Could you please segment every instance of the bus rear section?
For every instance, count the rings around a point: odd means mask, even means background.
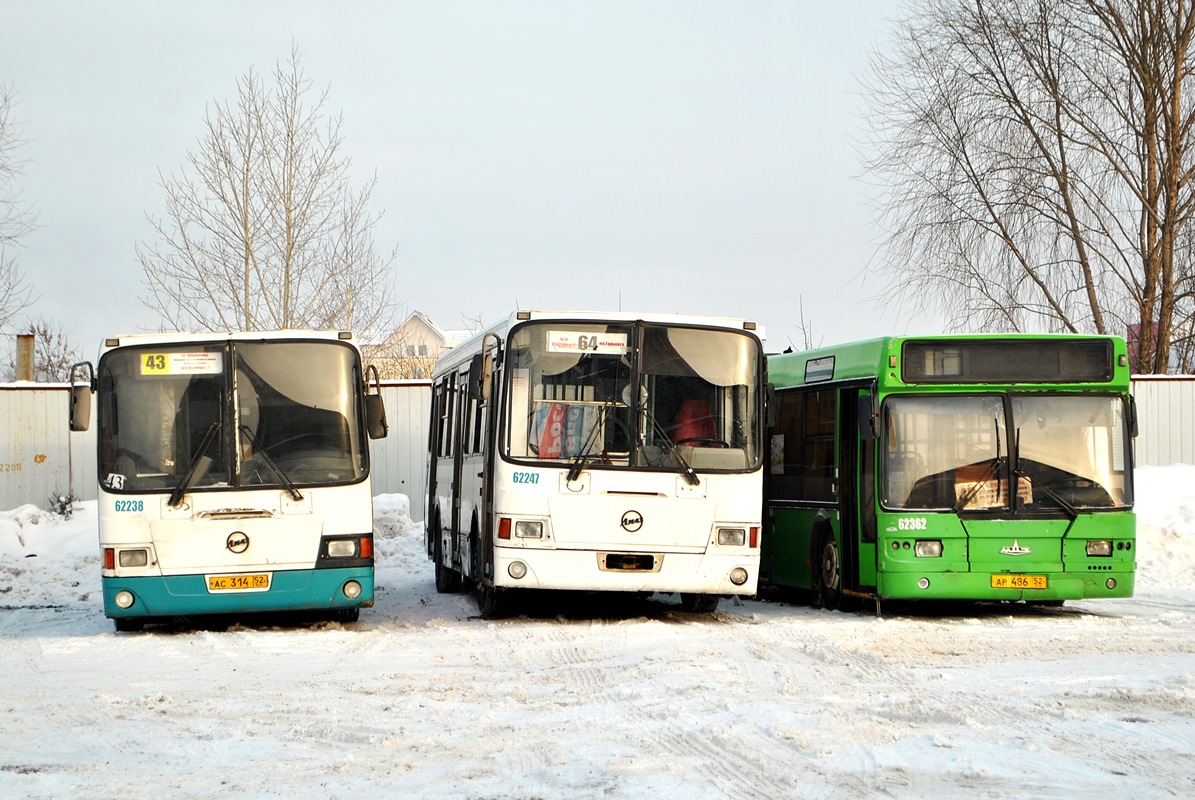
[[[120,630],[135,629],[154,619],[212,614],[323,610],[349,621],[374,601],[372,505],[367,438],[386,434],[380,394],[368,390],[358,354],[345,333],[289,332],[274,334],[140,335],[108,340],[91,382],[75,392],[97,391],[98,433],[99,527],[105,612]],[[72,411],[72,427],[87,423],[75,417],[86,400],[81,394]]]
[[[831,607],[887,598],[1022,601],[1056,605],[1068,600],[1132,596],[1136,569],[1132,474],[1133,410],[1123,341],[1108,337],[978,336],[880,339],[807,353],[772,357],[770,368],[778,387],[776,424],[770,435],[773,463],[768,476],[764,566],[770,582],[811,591],[817,602]]]
[[[761,344],[753,323],[715,318],[616,314],[521,312],[441,360],[434,385],[428,555],[436,565],[438,589],[453,592],[464,582],[479,588],[483,610],[510,588],[679,593],[686,609],[713,611],[722,594],[754,594],[758,577],[760,515],[763,360]]]

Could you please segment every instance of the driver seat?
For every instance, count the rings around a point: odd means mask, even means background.
[[[670,436],[673,442],[677,443],[687,439],[717,439],[717,433],[713,418],[710,414],[710,409],[708,401],[691,399],[684,400],[674,420],[670,432]],[[701,442],[694,442],[693,446],[706,446]]]

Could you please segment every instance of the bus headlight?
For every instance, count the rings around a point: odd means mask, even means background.
[[[720,546],[743,546],[746,542],[746,530],[742,528],[717,528],[717,544]]]
[[[1108,540],[1094,540],[1086,542],[1086,555],[1094,557],[1106,557],[1112,555],[1112,542]]]
[[[942,542],[939,540],[916,540],[914,548],[915,555],[918,557],[941,557],[943,550]]]
[[[145,567],[148,563],[148,551],[145,549],[119,550],[119,563],[121,567]]]
[[[729,577],[732,583],[737,586],[740,586],[746,583],[749,577],[748,572],[745,568],[737,567],[730,571]]]
[[[543,535],[543,522],[517,521],[514,528],[514,534],[516,538],[527,538],[542,539]]]
[[[327,555],[332,558],[351,558],[357,556],[357,544],[355,539],[332,539],[327,541]]]
[[[508,566],[508,573],[512,578],[517,580],[523,578],[527,573],[527,566],[522,561],[513,561]]]
[[[122,609],[128,609],[134,604],[135,600],[134,595],[130,592],[126,590],[120,590],[114,597],[114,601],[117,606]]]
[[[362,593],[362,586],[356,581],[347,581],[343,587],[343,594],[349,599],[357,599]]]

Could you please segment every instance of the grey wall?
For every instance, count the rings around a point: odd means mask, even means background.
[[[1136,401],[1139,431],[1135,447],[1135,463],[1139,466],[1164,466],[1174,463],[1195,464],[1195,376],[1139,376],[1133,379],[1133,393]]]
[[[0,509],[8,510],[27,503],[47,509],[54,495],[69,492],[80,499],[89,500],[97,498],[95,466],[95,426],[83,433],[68,432],[69,385],[63,384],[20,384],[0,385]],[[424,521],[426,499],[424,495],[431,396],[431,381],[392,381],[381,384],[390,430],[388,438],[370,441],[374,494],[402,493],[410,498],[412,520]],[[1174,463],[1195,464],[1195,376],[1138,376],[1133,383],[1140,431],[1135,446],[1136,465],[1162,466]]]
[[[68,422],[70,386],[63,384],[19,384],[0,385],[0,509],[9,510],[28,503],[49,509],[53,495],[69,493],[81,500],[97,499],[95,414],[89,431],[71,434]],[[410,497],[412,520],[423,521],[425,501],[424,484],[431,395],[430,381],[396,381],[381,384],[390,430],[387,438],[370,441],[374,494],[403,493]]]

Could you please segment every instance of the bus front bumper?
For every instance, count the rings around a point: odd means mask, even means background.
[[[495,548],[494,583],[497,587],[586,591],[671,592],[728,595],[754,595],[757,590],[759,567],[759,550],[740,553],[637,553],[584,550],[513,548]]]
[[[268,591],[209,591],[205,575],[102,577],[105,615],[109,618],[136,618],[288,611],[347,609],[372,606],[374,599],[374,571],[370,566],[335,569],[273,571]],[[117,596],[124,592],[132,595],[132,604],[118,603]],[[356,584],[360,591],[353,596],[354,589],[350,584]]]
[[[1124,598],[1133,596],[1135,580],[1134,572],[1095,572],[1088,574],[1062,573],[1034,573],[1035,578],[1044,578],[1044,588],[993,588],[993,573],[937,572],[882,572],[878,577],[877,595],[885,599],[979,599],[1001,601],[1049,602],[1067,600]]]

